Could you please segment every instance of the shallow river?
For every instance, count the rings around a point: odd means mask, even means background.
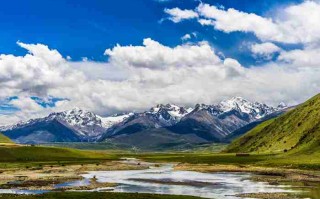
[[[162,194],[187,195],[219,199],[240,199],[233,195],[244,193],[273,192],[293,192],[291,186],[277,185],[270,185],[267,183],[250,181],[249,178],[254,174],[246,173],[232,173],[228,172],[220,173],[205,173],[189,171],[175,171],[172,164],[167,164],[157,167],[150,163],[149,169],[141,170],[111,171],[92,171],[82,175],[85,179],[79,181],[64,183],[56,186],[57,188],[62,187],[76,187],[90,184],[91,178],[95,178],[99,182],[117,183],[118,185],[112,188],[98,189],[93,191],[99,191],[128,192],[153,193]],[[16,193],[20,194],[37,193],[42,193],[46,191],[43,191],[0,190],[0,193]],[[130,160],[128,163],[136,164],[135,160]]]
[[[290,192],[290,186],[276,186],[261,182],[254,182],[247,179],[252,175],[248,173],[204,173],[188,171],[177,171],[173,170],[173,165],[168,164],[160,167],[151,167],[145,170],[115,171],[100,171],[90,172],[82,176],[88,180],[95,177],[99,182],[107,182],[120,184],[111,191],[118,192],[138,192],[164,194],[188,195],[219,199],[240,199],[234,196],[235,194],[246,193],[269,192]]]

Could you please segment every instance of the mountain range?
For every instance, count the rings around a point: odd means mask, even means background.
[[[283,103],[276,107],[272,107],[262,103],[256,102],[251,102],[240,97],[236,97],[213,105],[197,104],[192,108],[182,107],[171,104],[160,104],[147,111],[114,115],[107,117],[102,117],[91,112],[76,108],[72,110],[56,113],[52,113],[46,117],[34,119],[12,125],[0,127],[0,131],[14,141],[20,143],[39,143],[62,142],[103,142],[107,141],[141,147],[171,146],[185,144],[192,144],[218,142],[226,142],[227,138],[241,136],[243,134],[236,131],[254,123],[260,123],[266,119],[282,113],[286,107]],[[236,135],[232,136],[235,131]]]

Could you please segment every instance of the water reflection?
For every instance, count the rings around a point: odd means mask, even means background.
[[[271,193],[280,192],[293,192],[289,188],[291,186],[279,185],[271,185],[261,182],[255,182],[247,179],[252,175],[248,173],[204,173],[189,171],[177,171],[173,170],[173,165],[168,164],[160,167],[151,167],[150,169],[142,170],[116,171],[96,171],[83,175],[84,178],[89,179],[95,177],[100,182],[118,183],[119,185],[112,190],[115,192],[130,192],[151,193],[164,194],[187,195],[197,196],[209,198],[222,199],[239,199],[233,195],[244,193],[250,193],[267,192]]]
[[[41,194],[49,192],[50,191],[40,190],[27,190],[11,189],[0,189],[0,194],[22,194],[26,195],[35,194]]]

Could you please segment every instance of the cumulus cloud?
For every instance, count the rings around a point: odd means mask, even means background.
[[[77,61],[75,62],[69,61],[68,64],[72,70],[75,70],[85,74],[86,78],[86,79],[91,80],[98,80],[96,79],[105,80],[118,81],[122,81],[128,78],[129,74],[129,68],[127,68],[121,67],[117,65],[104,62],[86,61]]]
[[[167,14],[170,15],[169,19],[174,22],[176,23],[180,22],[184,20],[198,18],[198,13],[194,12],[196,11],[188,10],[184,10],[179,8],[175,8],[169,9],[167,8],[163,11]]]
[[[217,7],[206,4],[201,3],[196,9],[196,10],[203,18],[198,21],[203,25],[213,25],[216,29],[221,30],[228,33],[230,32],[239,31],[249,32],[256,31],[258,36],[265,37],[271,34],[275,34],[274,25],[271,19],[266,19],[254,14],[250,14],[236,10],[231,8],[227,10],[223,10]]]
[[[99,63],[90,61],[84,62],[70,62],[63,58],[57,50],[50,50],[47,46],[39,44],[35,45],[24,44],[23,47],[27,48],[29,52],[25,56],[1,55],[0,64],[0,86],[2,90],[0,100],[13,96],[18,96],[10,101],[10,105],[17,107],[19,111],[11,115],[0,115],[0,121],[6,123],[45,115],[52,111],[59,111],[79,107],[104,115],[131,110],[144,110],[158,103],[173,103],[190,106],[196,103],[204,103],[211,104],[233,96],[242,96],[249,99],[270,103],[274,105],[282,101],[293,104],[301,102],[318,92],[320,84],[320,68],[315,66],[305,58],[304,67],[296,67],[292,62],[300,64],[297,59],[293,60],[295,56],[288,53],[303,53],[294,51],[283,53],[278,61],[269,63],[264,66],[245,68],[236,60],[231,58],[221,59],[217,56],[213,48],[206,42],[169,47],[151,39],[145,39],[142,46],[122,46],[118,45],[105,51],[109,58],[109,62]],[[58,101],[55,107],[43,107],[30,98],[33,96],[48,98],[52,96],[67,100]],[[119,74],[120,78],[113,78],[113,74]],[[315,49],[303,49],[307,52]],[[99,70],[94,69],[99,66]]]
[[[278,11],[274,16],[270,17],[260,16],[254,13],[248,13],[231,8],[224,10],[223,8],[203,3],[202,3],[193,11],[188,9],[188,13],[194,13],[188,17],[188,15],[180,13],[181,9],[175,7],[172,12],[165,12],[171,16],[171,19],[176,23],[184,19],[196,18],[201,25],[212,26],[216,29],[227,33],[240,31],[241,32],[249,32],[255,34],[261,41],[273,41],[285,43],[305,43],[320,42],[320,26],[317,24],[320,19],[320,5],[319,1],[312,1],[308,0],[296,5],[290,5]]]
[[[320,47],[316,46],[306,46],[305,48],[301,49],[297,49],[289,51],[284,51],[279,55],[278,60],[281,61],[285,62],[292,65],[292,66],[299,67],[315,67],[320,68],[320,59],[319,55],[320,51]]]
[[[201,42],[197,44],[187,44],[179,45],[173,48],[168,47],[163,45],[158,42],[149,38],[143,40],[143,46],[122,46],[118,45],[112,49],[107,49],[104,54],[110,56],[110,61],[115,65],[127,67],[147,68],[154,69],[164,69],[170,67],[200,67],[215,64],[220,62],[220,58],[216,55],[213,48],[206,42]]]
[[[3,88],[0,96],[4,97],[9,95],[14,95],[25,92],[37,95],[45,95],[50,88],[70,86],[78,82],[79,83],[85,79],[84,75],[76,71],[69,68],[66,61],[62,57],[56,50],[50,50],[47,46],[39,44],[35,45],[31,45],[22,43],[17,44],[28,50],[30,53],[24,56],[4,55],[5,54],[0,55],[0,87]]]
[[[251,45],[251,48],[250,46],[252,53],[256,56],[260,56],[266,59],[271,59],[274,54],[281,51],[281,48],[274,44],[269,42],[265,42],[267,43],[255,44]]]

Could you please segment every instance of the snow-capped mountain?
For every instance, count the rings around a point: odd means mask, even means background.
[[[250,123],[265,117],[277,111],[284,109],[286,105],[282,103],[276,108],[257,102],[251,102],[240,97],[236,97],[213,105],[198,104],[193,108],[182,107],[172,104],[159,104],[145,112],[120,114],[114,115],[107,117],[102,117],[92,112],[83,110],[78,108],[62,112],[52,113],[46,117],[35,119],[9,126],[0,127],[0,131],[17,142],[24,143],[63,142],[82,142],[103,141],[106,139],[133,135],[139,132],[144,132],[148,133],[151,129],[162,129],[175,135],[191,135],[194,137],[198,137],[202,140],[215,141],[220,141],[234,131]]]
[[[180,107],[176,105],[172,104],[168,104],[164,105],[163,104],[159,104],[156,106],[151,108],[150,111],[147,111],[147,114],[151,114],[157,117],[157,119],[163,124],[159,126],[169,126],[173,125],[178,122],[179,122],[181,118],[182,118],[193,110],[192,108],[188,108]]]
[[[160,104],[143,113],[137,113],[133,115],[126,120],[113,126],[102,136],[101,140],[118,137],[129,136],[147,130],[165,128],[165,129],[178,134],[193,134],[204,139],[212,141],[219,141],[230,134],[234,131],[250,123],[260,119],[281,109],[279,108],[274,108],[261,103],[249,101],[239,97],[236,97],[229,100],[223,101],[217,104],[212,105],[198,104],[193,108],[185,108],[170,104],[164,105]],[[286,106],[283,105],[281,108]]]
[[[59,112],[54,112],[43,118],[33,119],[24,122],[20,122],[16,124],[7,126],[0,127],[0,131],[6,134],[14,140],[18,142],[24,143],[35,142],[49,142],[56,141],[54,142],[75,141],[95,141],[111,126],[121,122],[130,116],[130,114],[113,116],[107,117],[102,117],[97,115],[92,112],[87,111],[79,108],[75,108],[67,111]],[[68,139],[64,139],[65,136]]]
[[[113,137],[122,135],[131,134],[148,129],[168,127],[173,125],[177,123],[186,115],[193,110],[189,108],[180,107],[176,105],[170,104],[162,105],[164,104],[159,104],[153,107],[149,109],[151,110],[140,113],[135,113],[126,119],[121,122],[110,127],[106,132],[101,138],[100,140],[103,140],[108,137]]]
[[[79,108],[74,108],[74,109],[62,112],[54,112],[43,118],[32,119],[27,121],[23,121],[13,125],[11,125],[0,127],[0,130],[4,131],[9,130],[23,126],[27,125],[31,125],[34,123],[42,121],[50,121],[56,119],[62,121],[66,124],[71,126],[75,126],[79,128],[84,127],[97,125],[101,125],[101,120],[93,113],[88,111],[82,110]]]
[[[197,104],[193,110],[192,112],[197,112],[203,110],[205,110],[213,116],[219,117],[221,115],[225,114],[229,112],[235,111],[239,113],[245,114],[249,117],[248,119],[252,120],[256,120],[260,119],[277,111],[287,108],[287,105],[284,103],[280,103],[276,108],[271,106],[269,106],[263,103],[255,102],[251,102],[243,98],[239,97],[235,97],[228,100],[222,101],[220,103],[212,105],[201,104]]]
[[[257,102],[251,102],[247,100],[240,97],[235,97],[229,100],[223,101],[219,104],[218,105],[219,109],[223,112],[227,112],[231,110],[237,110],[240,112],[246,113],[256,119],[259,119],[274,112],[278,110],[279,109],[284,108],[287,106],[283,103],[282,103],[276,108]]]
[[[49,115],[46,119],[47,120],[57,120],[66,125],[76,130],[81,138],[82,136],[83,138],[84,139],[88,139],[93,138],[100,135],[105,130],[103,127],[101,119],[95,114],[91,112],[83,110],[79,108],[76,108],[71,110],[57,113],[53,113]]]
[[[280,105],[276,108],[261,103],[255,102],[251,102],[240,97],[235,97],[233,98],[219,103],[214,105],[197,104],[192,112],[191,112],[184,117],[176,124],[172,126],[168,127],[169,130],[176,133],[185,135],[186,134],[193,135],[210,141],[219,142],[223,141],[227,136],[231,134],[235,131],[253,122],[266,118],[272,114],[280,111],[286,108],[285,104]]]
[[[133,113],[127,113],[125,114],[118,114],[107,117],[104,117],[98,116],[102,122],[102,126],[106,129],[110,128],[111,127],[116,124],[120,123],[133,115],[135,114]]]

